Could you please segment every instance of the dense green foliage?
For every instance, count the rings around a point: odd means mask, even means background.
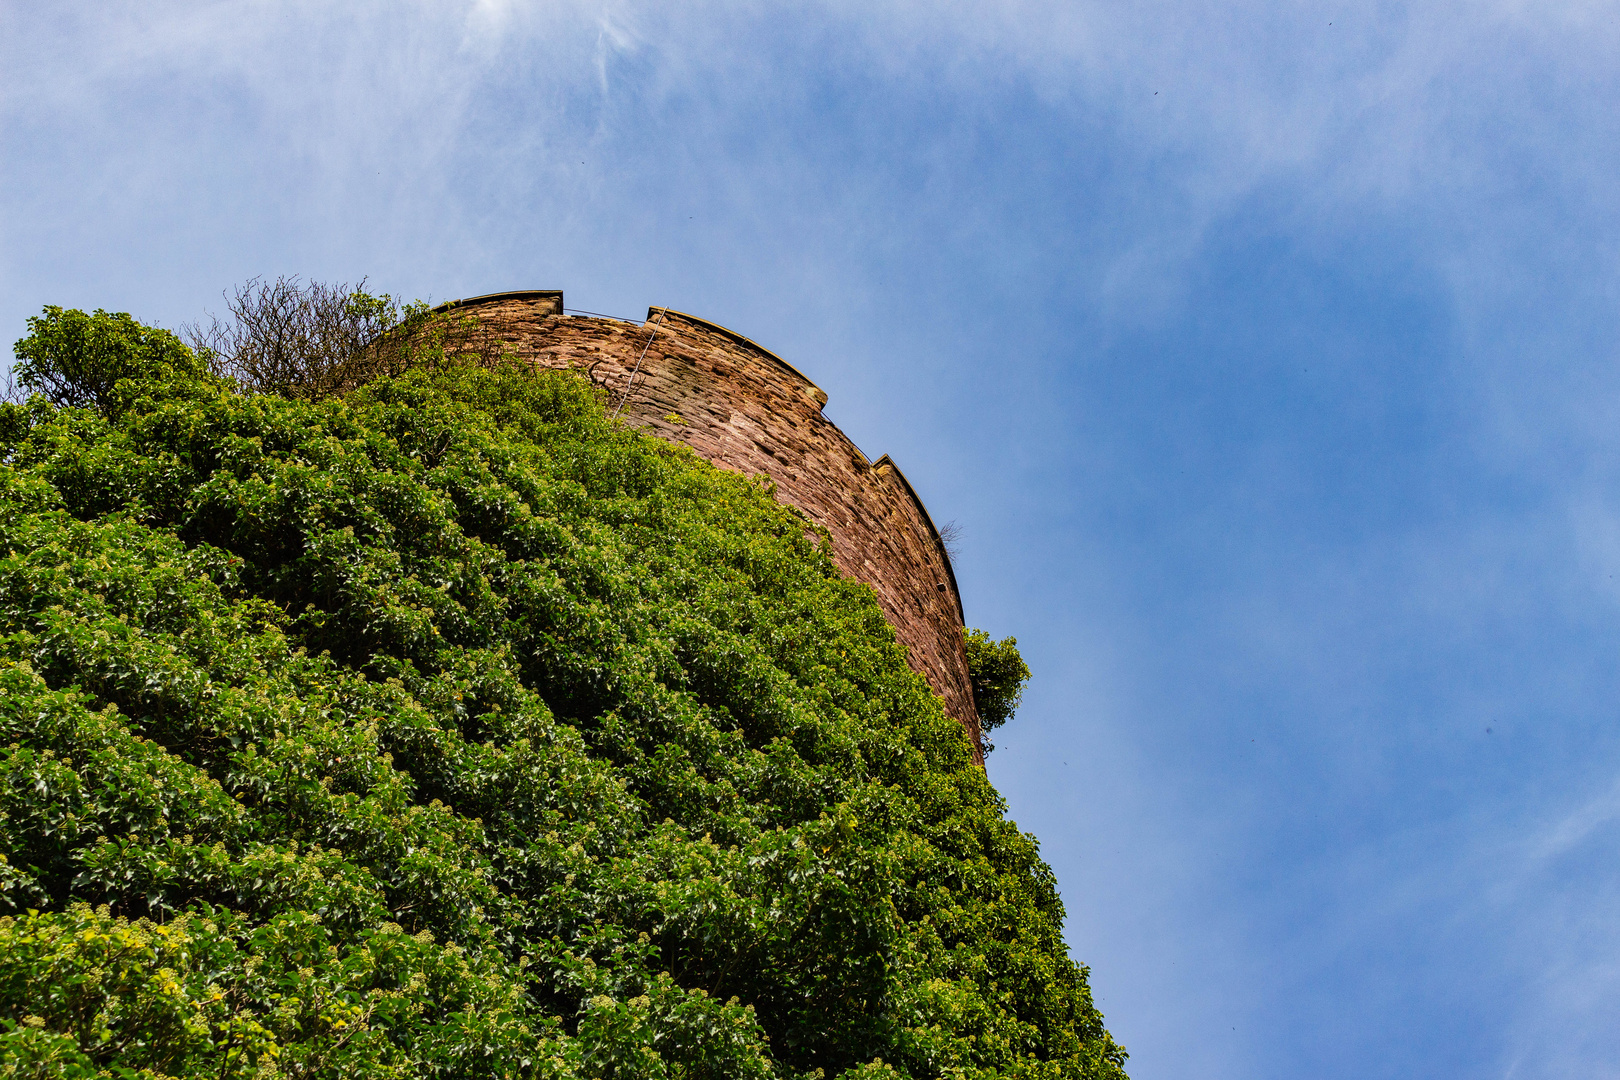
[[[48,305],[41,316],[29,318],[30,334],[16,344],[13,376],[55,405],[113,410],[118,406],[113,392],[120,381],[127,379],[168,381],[201,377],[205,367],[173,333],[140,324],[127,314],[96,311],[93,315]]]
[[[1018,649],[1015,636],[997,642],[984,630],[968,629],[964,634],[975,705],[983,734],[1003,725],[1013,716],[1021,702],[1023,689],[1031,674]],[[982,749],[987,753],[994,748],[992,744],[982,738]]]
[[[965,735],[906,663],[869,590],[838,576],[822,541],[763,487],[605,419],[589,385],[570,376],[439,364],[317,403],[235,391],[167,360],[121,384],[118,409],[0,406],[0,912],[0,1076],[645,1077],[896,1076],[1122,1077],[1121,1060],[1062,941],[1055,881],[971,758]]]

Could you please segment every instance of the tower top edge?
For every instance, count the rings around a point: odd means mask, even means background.
[[[512,300],[551,300],[555,302],[556,312],[560,314],[563,309],[563,290],[516,290],[498,292],[449,301],[435,306],[433,310],[438,313],[469,305]]]
[[[965,626],[965,613],[949,550],[940,532],[926,506],[902,471],[886,452],[873,464],[874,468],[887,467],[899,480],[904,490],[919,511],[930,532],[942,561],[949,580],[951,595],[954,600],[959,621]]]
[[[747,346],[802,381],[804,385],[816,392],[825,404],[826,394],[817,384],[792,364],[750,338],[713,321],[670,308],[654,306],[648,308],[647,322],[652,322],[660,312],[667,318],[673,316],[717,334],[734,342]]]

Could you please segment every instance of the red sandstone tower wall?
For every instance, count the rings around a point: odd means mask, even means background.
[[[468,313],[537,365],[586,371],[613,394],[612,404],[627,422],[659,437],[691,446],[699,455],[724,468],[772,478],[779,497],[829,532],[834,560],[845,574],[872,587],[914,669],[924,676],[967,731],[978,760],[979,733],[963,639],[963,614],[950,561],[935,525],[902,473],[886,456],[872,462],[821,412],[828,396],[791,365],[750,340],[705,320],[665,309],[650,309],[645,323],[564,315],[561,292],[495,293],[442,306]]]

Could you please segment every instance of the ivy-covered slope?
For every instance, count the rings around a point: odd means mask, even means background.
[[[589,387],[571,376],[457,368],[412,372],[318,404],[235,394],[206,376],[124,384],[102,410],[0,405],[0,937],[0,1076],[436,1076],[747,1077],[825,1075],[1119,1077],[1122,1060],[1062,943],[1055,880],[970,757],[965,735],[906,662],[868,589],[841,578],[805,522],[758,485],[606,420]]]

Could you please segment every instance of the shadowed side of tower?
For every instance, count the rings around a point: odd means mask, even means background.
[[[702,319],[666,309],[650,309],[645,323],[564,314],[560,290],[496,293],[440,306],[477,317],[481,327],[508,342],[521,356],[543,367],[579,370],[610,391],[610,404],[628,423],[667,440],[683,443],[714,464],[750,475],[766,475],[774,482],[778,497],[829,532],[834,561],[845,574],[872,587],[914,670],[923,675],[966,730],[978,761],[979,733],[964,644],[962,608],[949,558],[934,522],[904,476],[886,456],[872,462],[821,412],[828,396],[794,367],[745,337]]]

